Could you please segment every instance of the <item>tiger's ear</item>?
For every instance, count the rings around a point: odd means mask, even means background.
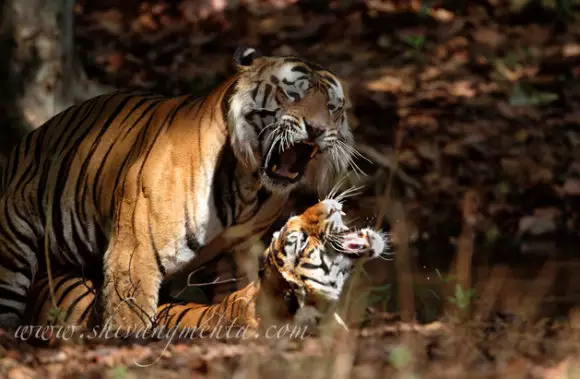
[[[236,49],[234,56],[234,61],[237,65],[244,66],[249,66],[253,63],[254,59],[262,55],[256,49],[248,46],[241,46]]]

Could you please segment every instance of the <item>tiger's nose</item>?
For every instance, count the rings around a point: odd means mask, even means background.
[[[314,139],[319,137],[319,136],[323,134],[324,130],[323,128],[317,127],[310,123],[305,121],[306,130],[309,137],[314,138]]]

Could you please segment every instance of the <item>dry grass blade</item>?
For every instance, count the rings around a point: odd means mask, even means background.
[[[510,271],[508,267],[504,265],[499,265],[492,268],[486,278],[486,280],[483,284],[478,297],[473,314],[475,319],[483,319],[487,317],[494,307],[496,301],[499,297],[507,277],[509,276]]]

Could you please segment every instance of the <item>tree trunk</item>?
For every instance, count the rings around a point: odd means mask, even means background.
[[[0,62],[0,83],[4,83],[0,96],[0,154],[6,155],[12,145],[27,132],[41,125],[53,115],[75,103],[111,90],[87,79],[74,54],[74,11],[74,0],[7,0],[0,12],[0,53],[3,58]]]

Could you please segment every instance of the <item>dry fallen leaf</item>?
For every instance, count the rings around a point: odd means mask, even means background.
[[[471,82],[463,80],[463,81],[454,82],[451,87],[451,94],[455,96],[471,98],[477,95],[476,91],[473,88],[473,86]]]
[[[99,24],[109,33],[113,35],[120,35],[124,30],[123,16],[117,9],[111,9],[104,12],[96,13],[94,16]]]
[[[518,231],[520,235],[526,233],[533,235],[540,235],[555,231],[557,228],[556,224],[553,218],[547,215],[542,216],[531,215],[520,218]]]
[[[8,379],[26,379],[37,378],[37,376],[36,371],[31,368],[24,366],[20,365],[18,366],[13,368],[9,370],[8,375]]]
[[[532,377],[535,379],[576,379],[580,375],[580,371],[578,367],[577,361],[570,358],[566,358],[555,365],[551,367],[542,367],[537,365],[533,368],[532,373]]]
[[[564,183],[563,190],[565,194],[575,196],[580,196],[580,179],[574,178],[567,178]]]
[[[505,39],[505,35],[496,29],[490,28],[477,28],[473,35],[474,41],[479,44],[483,45],[495,51],[499,46],[503,44]]]
[[[158,29],[158,26],[152,15],[148,13],[144,14],[143,14],[138,17],[139,24],[146,28],[150,30],[155,30],[154,31]]]
[[[366,82],[365,85],[366,88],[372,91],[393,92],[397,92],[401,91],[404,87],[404,82],[403,78],[385,75],[377,79]]]

